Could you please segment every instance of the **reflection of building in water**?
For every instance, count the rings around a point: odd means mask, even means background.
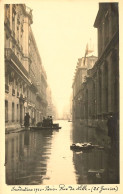
[[[95,57],[96,63],[95,60],[93,66],[81,70],[81,59],[79,60],[77,65],[76,72],[73,84],[73,119],[80,119],[84,123],[90,126],[95,127],[102,130],[107,135],[107,117],[111,114],[119,114],[119,37],[118,39],[119,33],[118,10],[118,3],[99,3],[99,10],[95,19],[94,26],[98,31],[98,61]],[[105,137],[105,143],[109,141],[105,135]],[[86,58],[84,56],[83,60],[84,62]],[[114,130],[118,131],[118,127]]]
[[[21,126],[24,122],[24,116],[27,111],[30,113],[31,119],[35,118],[35,122],[38,122],[42,117],[46,115],[46,105],[47,107],[46,94],[47,80],[46,73],[43,67],[40,55],[31,29],[31,25],[33,22],[32,13],[32,9],[28,8],[23,4],[5,4],[5,20],[4,22],[5,26],[4,30],[5,34],[5,116],[6,128],[16,128]]]
[[[6,138],[6,183],[10,185],[11,184],[21,184],[33,184],[42,183],[43,178],[46,174],[47,170],[47,162],[49,158],[46,154],[48,152],[50,155],[50,151],[47,146],[47,145],[51,144],[51,140],[52,130],[51,132],[47,131],[42,131],[39,136],[39,133],[31,133],[28,131],[25,132],[17,133],[7,135]]]
[[[80,184],[86,184],[84,183],[91,184],[105,184],[112,183],[113,179],[115,179],[116,184],[118,181],[117,177],[110,177],[106,174],[108,174],[110,170],[111,172],[111,168],[108,164],[109,156],[102,150],[93,150],[92,152],[90,151],[83,153],[82,152],[77,154],[76,152],[73,152],[73,161],[77,176],[77,183]],[[115,171],[115,168],[114,169]]]
[[[76,171],[77,177],[77,183],[80,184],[86,184],[84,183],[91,184],[115,184],[119,183],[119,178],[118,165],[118,161],[116,157],[110,153],[106,153],[104,150],[100,150],[96,149],[96,150],[78,153],[77,152],[73,152],[73,163]]]

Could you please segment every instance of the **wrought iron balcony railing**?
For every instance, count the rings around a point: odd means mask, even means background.
[[[29,77],[29,75],[27,71],[20,61],[19,59],[12,50],[11,48],[5,48],[5,60],[8,61],[14,61],[14,62],[24,74],[28,77]]]

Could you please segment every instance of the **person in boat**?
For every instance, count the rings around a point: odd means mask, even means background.
[[[49,119],[44,117],[43,116],[43,121],[42,126],[44,127],[48,127],[49,125]]]
[[[52,128],[53,124],[53,120],[51,115],[50,117],[50,125]]]
[[[42,126],[45,127],[46,125],[46,118],[44,116],[43,119]]]
[[[48,115],[47,120],[47,126],[50,127],[50,117]]]
[[[24,118],[24,126],[28,128],[29,127],[29,123],[30,117],[29,113],[26,113],[25,117]]]

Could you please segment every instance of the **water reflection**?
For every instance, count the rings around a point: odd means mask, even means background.
[[[11,185],[16,184],[41,184],[43,178],[46,174],[47,168],[47,164],[49,157],[51,153],[51,149],[52,131],[46,131],[36,132],[24,131],[26,132],[15,133],[10,134],[6,136],[6,183]]]
[[[85,184],[118,183],[119,179],[118,172],[118,156],[114,155],[114,151],[109,153],[103,150],[94,149],[93,151],[87,152],[74,152],[70,150],[70,146],[74,141],[74,143],[81,142],[90,141],[98,143],[97,138],[95,135],[95,131],[90,130],[77,123],[72,123],[65,121],[59,121],[60,125],[62,129],[58,131],[45,130],[33,132],[34,131],[25,131],[25,132],[6,134],[6,153],[5,157],[6,163],[6,183],[10,185],[20,185],[57,184]]]
[[[73,152],[73,163],[76,170],[77,179],[77,183],[80,184],[112,184],[119,183],[119,157],[118,150],[113,149],[107,150],[109,149],[104,150],[92,149],[94,150],[83,152]],[[82,142],[92,142],[92,144],[97,144],[105,146],[103,140],[100,141],[100,139],[96,132],[96,129],[92,128],[85,127],[81,125],[78,123],[74,123],[73,126],[73,135],[72,137],[73,143]]]

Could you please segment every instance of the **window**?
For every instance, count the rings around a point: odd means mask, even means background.
[[[19,97],[19,87],[20,89],[19,81],[17,81],[17,97]]]
[[[10,46],[10,40],[8,36],[6,34],[5,44],[5,48],[9,48]]]
[[[17,123],[18,121],[18,103],[17,105]]]
[[[6,12],[7,18],[10,18],[10,5],[8,4],[6,4]]]
[[[12,29],[14,33],[15,31],[15,14],[13,12],[12,19]]]
[[[15,96],[15,80],[13,78],[12,85],[12,95]]]
[[[118,4],[117,3],[113,3],[112,5],[111,3],[112,13],[112,22],[113,20],[112,25],[112,33],[114,34],[118,28],[119,23],[118,16]]]
[[[6,72],[5,79],[5,84],[8,85],[9,81],[8,80],[8,76]],[[7,70],[6,69],[6,71],[7,71]]]
[[[12,122],[14,122],[14,103],[12,103]]]
[[[9,78],[8,80],[8,75],[5,75],[5,92],[8,93],[9,91],[9,86],[8,82]]]
[[[8,122],[8,101],[5,101],[5,122]]]

